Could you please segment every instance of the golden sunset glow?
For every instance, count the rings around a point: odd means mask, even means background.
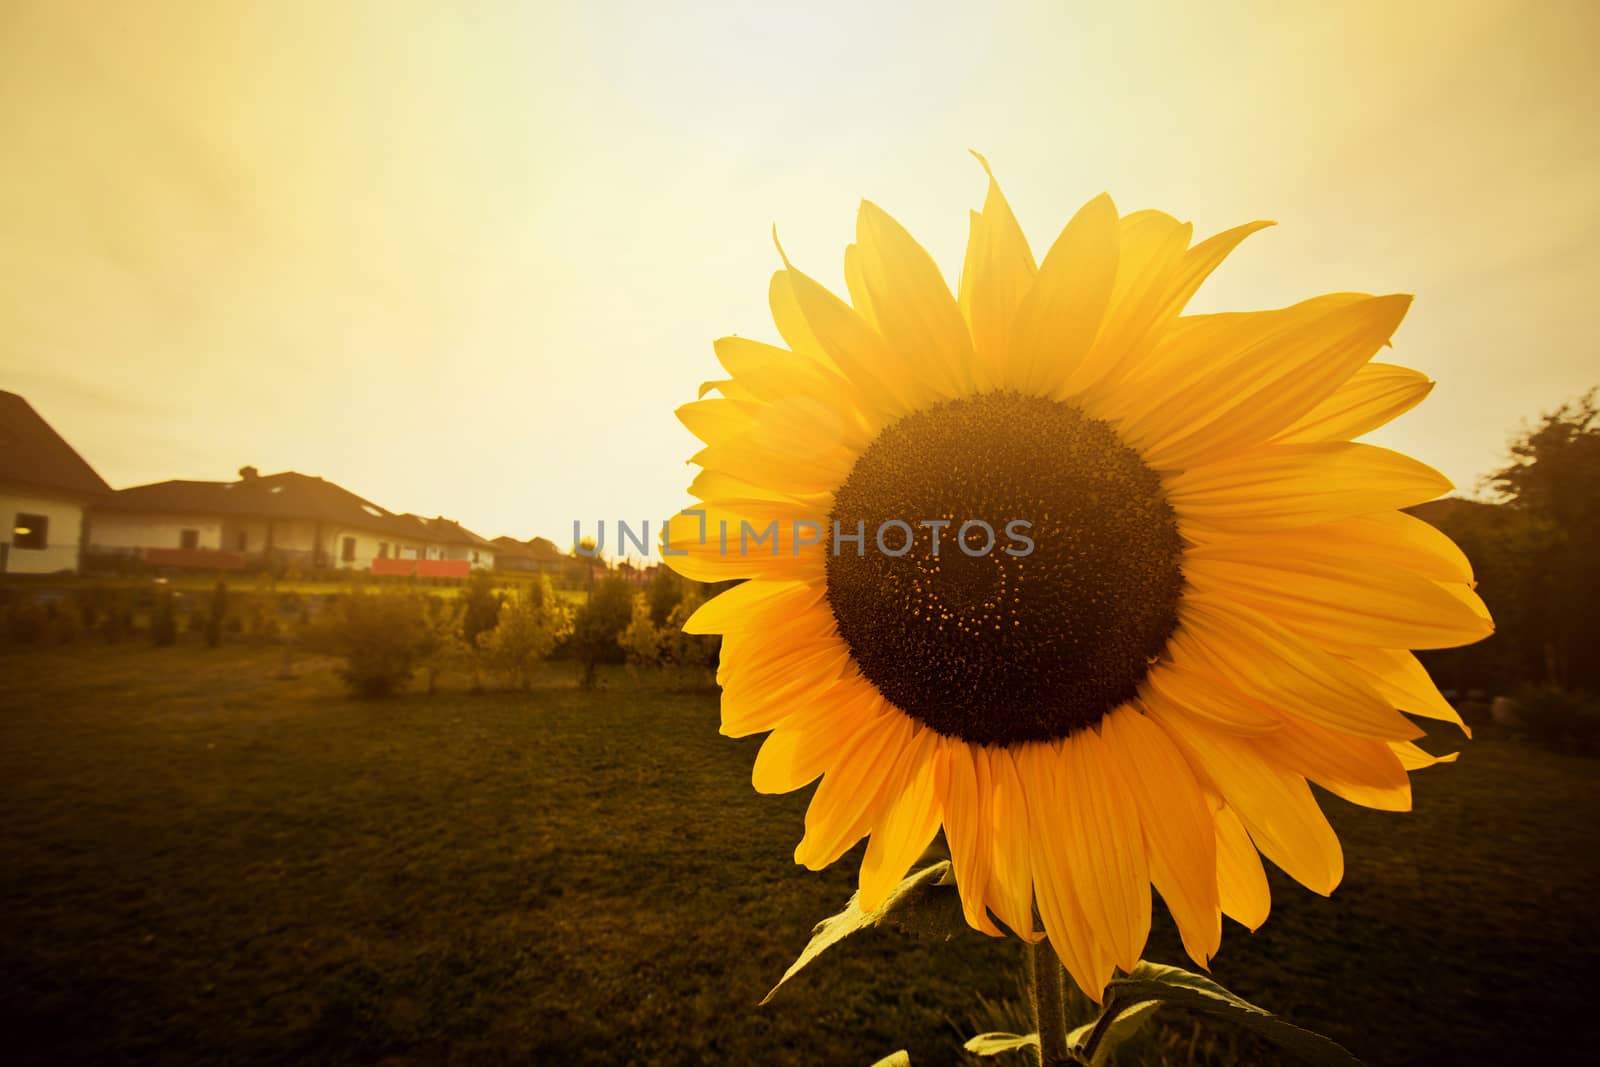
[[[663,403],[685,379],[714,373],[705,339],[728,331],[778,341],[758,314],[774,221],[790,255],[842,291],[837,255],[860,197],[884,200],[953,272],[967,233],[959,212],[983,187],[964,150],[980,147],[1004,175],[1023,228],[1041,248],[1073,207],[1109,187],[1124,209],[1178,204],[1202,234],[1258,214],[1295,223],[1252,240],[1195,306],[1257,308],[1354,286],[1418,294],[1399,339],[1411,364],[1442,383],[1426,407],[1373,440],[1426,455],[1466,490],[1492,465],[1517,419],[1587,385],[1596,216],[1592,5],[1339,5],[1335,8],[1019,5],[981,15],[962,5],[700,5],[686,13],[650,5],[21,3],[0,10],[0,333],[0,387],[26,395],[116,488],[166,478],[229,479],[241,464],[324,475],[394,509],[449,514],[481,533],[568,539],[572,519],[661,517],[678,504],[686,439]]]

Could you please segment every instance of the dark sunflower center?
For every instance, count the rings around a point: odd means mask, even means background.
[[[831,516],[840,536],[827,562],[827,596],[840,632],[864,675],[903,711],[943,734],[978,744],[1001,745],[1057,739],[1094,723],[1131,696],[1174,629],[1182,580],[1180,536],[1156,474],[1103,423],[1048,399],[1000,393],[955,400],[908,416],[885,429],[860,456],[837,494]],[[859,528],[866,534],[860,553],[851,538]]]

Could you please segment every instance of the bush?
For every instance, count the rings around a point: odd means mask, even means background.
[[[502,604],[501,594],[495,589],[493,575],[483,571],[473,571],[470,576],[461,596],[464,608],[460,626],[462,638],[470,649],[477,646],[479,635],[493,631],[497,624]]]
[[[1514,697],[1521,729],[1529,739],[1554,751],[1592,756],[1600,753],[1600,700],[1590,694],[1565,689],[1549,684],[1521,686]]]
[[[596,583],[588,601],[577,611],[569,646],[581,667],[580,682],[585,687],[593,686],[598,665],[603,662],[621,662],[624,657],[617,638],[630,624],[633,612],[633,594],[631,586],[621,578],[607,577]]]
[[[524,690],[530,687],[539,667],[560,640],[572,631],[573,621],[565,605],[559,600],[548,577],[541,577],[539,581],[498,604],[497,622],[493,629],[477,635],[476,645],[487,668],[506,676],[514,685]]]
[[[378,593],[359,592],[343,596],[304,631],[304,642],[309,649],[342,658],[346,664],[339,674],[355,694],[370,698],[385,697],[403,688],[427,658],[432,640],[426,598],[412,593],[387,591]]]
[[[644,593],[637,593],[633,598],[629,625],[618,636],[618,643],[624,652],[630,673],[637,680],[640,669],[653,669],[661,666],[667,635],[653,620],[651,599]]]

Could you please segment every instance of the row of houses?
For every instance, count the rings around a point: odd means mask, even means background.
[[[237,570],[284,566],[462,577],[474,569],[559,572],[565,559],[553,543],[540,537],[525,542],[506,537],[487,540],[451,519],[393,512],[319,477],[290,472],[262,475],[253,467],[243,467],[236,482],[173,480],[115,490],[20,396],[0,390],[0,518],[11,518],[10,539],[0,540],[0,573],[76,573],[88,565],[114,566],[133,559],[156,567]]]

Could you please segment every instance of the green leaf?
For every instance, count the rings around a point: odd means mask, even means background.
[[[1128,977],[1113,979],[1106,988],[1103,1013],[1086,1031],[1074,1031],[1074,1037],[1083,1032],[1075,1051],[1092,1061],[1103,1054],[1103,1046],[1111,1039],[1121,1017],[1143,1005],[1154,1002],[1174,1004],[1236,1022],[1264,1036],[1304,1062],[1319,1067],[1360,1067],[1360,1062],[1350,1052],[1328,1038],[1296,1026],[1235,995],[1207,977],[1175,967],[1141,962]]]
[[[1039,1047],[1039,1037],[1037,1033],[1018,1035],[1001,1032],[990,1032],[974,1036],[964,1044],[965,1050],[985,1057],[993,1056],[1001,1053]]]
[[[943,860],[912,873],[891,892],[882,907],[874,912],[864,912],[859,905],[859,894],[852,895],[844,910],[817,925],[807,946],[761,1003],[766,1004],[789,979],[823,952],[846,937],[865,929],[884,925],[924,938],[946,940],[967,929],[950,861]]]
[[[1093,1064],[1105,1063],[1119,1046],[1135,1034],[1151,1018],[1161,1002],[1157,1000],[1147,1000],[1119,1012],[1106,1023],[1093,1051]],[[1097,1018],[1070,1031],[1067,1038],[1069,1047],[1076,1049],[1083,1048],[1090,1034],[1102,1022]],[[1108,998],[1107,1011],[1111,1007]]]
[[[911,1061],[907,1050],[899,1050],[873,1063],[872,1067],[911,1067]]]

